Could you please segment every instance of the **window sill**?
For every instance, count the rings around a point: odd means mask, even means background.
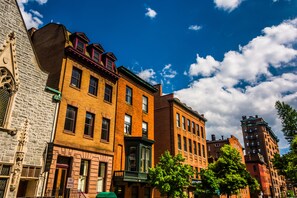
[[[63,133],[65,133],[69,135],[75,136],[75,132],[70,131],[68,130],[64,130]]]
[[[16,135],[18,131],[17,129],[9,129],[1,127],[0,126],[0,131],[7,132],[7,134],[11,135],[12,136]]]
[[[97,99],[98,97],[98,96],[88,92],[88,95]]]
[[[86,139],[93,140],[94,138],[88,135],[83,134],[85,135],[83,137]]]
[[[103,100],[104,102],[110,105],[112,105],[112,102],[105,100]]]
[[[80,88],[75,86],[71,84],[68,86],[78,91],[82,90]]]
[[[102,143],[109,144],[111,142],[104,140],[101,139],[100,142]]]

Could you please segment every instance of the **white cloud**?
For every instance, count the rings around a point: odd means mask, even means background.
[[[43,23],[41,19],[42,17],[43,19],[43,15],[37,11],[35,10],[26,11],[25,9],[25,5],[30,1],[26,0],[18,0],[18,4],[22,15],[25,22],[26,26],[28,29],[33,28],[31,27],[37,28],[41,25],[43,24]],[[47,3],[47,0],[34,0],[41,5]]]
[[[38,11],[30,9],[30,12],[36,16],[36,17],[43,18],[43,15],[38,12]]]
[[[215,72],[220,64],[219,62],[215,60],[212,56],[208,56],[205,58],[199,57],[199,54],[197,54],[196,63],[191,64],[190,67],[189,71],[189,75],[194,76],[196,76],[200,74],[204,76],[209,76]]]
[[[177,74],[177,72],[171,68],[172,65],[170,64],[166,64],[168,65],[165,65],[161,72],[161,76],[162,76],[166,84],[170,84],[170,80],[174,78],[175,78],[175,77]]]
[[[147,16],[151,18],[152,19],[156,17],[157,13],[156,11],[150,8],[146,8],[147,12],[146,11],[145,16]]]
[[[222,9],[226,11],[229,11],[230,12],[239,6],[243,0],[214,0],[214,2],[217,8]]]
[[[148,82],[152,84],[157,84],[156,79],[155,81],[156,77],[156,74],[154,70],[152,69],[146,69],[144,70],[143,70],[137,74],[139,77]]]
[[[191,64],[188,73],[190,77],[194,77],[200,74],[204,77],[193,81],[189,87],[175,92],[176,96],[183,102],[202,113],[208,118],[207,127],[208,138],[211,133],[228,136],[232,134],[238,137],[238,139],[243,143],[240,121],[242,115],[258,115],[264,118],[269,124],[280,139],[279,144],[280,148],[285,148],[289,145],[283,137],[281,130],[281,124],[277,116],[274,105],[277,100],[285,101],[297,109],[297,95],[296,91],[297,83],[297,51],[296,47],[297,39],[297,19],[285,21],[277,26],[268,27],[263,29],[263,34],[251,40],[247,45],[240,47],[238,51],[230,51],[225,54],[222,61],[217,61],[211,55],[204,58],[197,56],[196,63]],[[281,73],[276,76],[269,72],[271,68]],[[291,71],[283,70],[279,70],[290,66]]]
[[[188,29],[191,30],[197,31],[201,29],[203,27],[201,26],[195,25],[191,25],[191,27],[190,25]]]

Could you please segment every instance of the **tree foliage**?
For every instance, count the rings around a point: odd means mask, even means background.
[[[276,109],[279,117],[281,119],[282,125],[282,130],[284,134],[284,135],[289,142],[291,142],[296,134],[297,134],[297,111],[290,106],[291,105],[286,104],[283,102],[277,101],[275,104]]]
[[[259,190],[259,185],[256,179],[252,178],[250,174],[246,169],[245,165],[242,163],[242,159],[238,151],[234,148],[229,145],[224,145],[221,149],[221,154],[217,161],[213,163],[209,164],[208,169],[201,172],[202,183],[198,184],[196,192],[200,193],[202,192],[209,193],[205,189],[211,190],[210,194],[214,194],[215,190],[219,190],[221,194],[225,194],[225,195],[229,196],[233,194],[238,194],[239,190],[249,186],[251,190]]]
[[[167,150],[160,158],[159,163],[153,168],[149,168],[149,181],[151,185],[159,190],[162,195],[167,195],[167,197],[179,197],[183,196],[183,188],[189,186],[191,183],[191,179],[194,174],[192,167],[188,165],[182,163],[186,160],[179,154],[173,157]]]
[[[275,105],[276,108],[280,119],[281,119],[283,128],[282,130],[286,138],[290,143],[290,149],[288,153],[281,156],[279,154],[275,154],[274,158],[272,161],[275,168],[278,169],[279,174],[283,175],[290,179],[292,183],[296,185],[297,183],[297,133],[296,135],[297,127],[297,111],[290,106],[291,105],[286,104],[283,102],[277,101]]]

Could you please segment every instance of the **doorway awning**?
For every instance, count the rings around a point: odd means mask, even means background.
[[[96,198],[117,198],[116,194],[113,192],[101,192],[97,194]]]

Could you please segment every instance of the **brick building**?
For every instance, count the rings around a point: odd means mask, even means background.
[[[257,116],[242,116],[241,124],[244,141],[246,152],[247,157],[245,158],[248,169],[258,180],[261,185],[261,190],[265,198],[270,196],[275,197],[281,197],[281,193],[286,190],[285,187],[285,181],[283,176],[279,176],[271,161],[273,158],[275,153],[279,153],[278,144],[278,139],[277,137],[264,119]],[[261,156],[260,158],[264,163],[255,160],[257,156]],[[265,172],[266,177],[262,179],[261,176],[263,175],[262,172]],[[261,179],[265,181],[265,183],[261,183]],[[271,178],[267,177],[268,172]],[[268,190],[266,185],[270,185]],[[266,181],[270,179],[270,182]],[[265,169],[264,164],[266,167]]]
[[[208,167],[206,145],[206,137],[205,126],[206,118],[191,108],[187,106],[178,99],[174,97],[174,94],[163,95],[161,85],[155,85],[158,91],[155,95],[155,158],[155,163],[159,162],[159,157],[167,150],[173,155],[181,154],[185,159],[185,163],[191,165],[196,172],[200,172],[200,169]],[[194,197],[192,188],[188,188],[188,193],[189,197]],[[193,180],[198,179],[198,175],[197,174]]]
[[[213,162],[217,161],[220,156],[220,149],[226,144],[227,144],[234,148],[239,152],[242,159],[242,163],[245,164],[243,148],[239,141],[235,136],[231,135],[231,137],[229,138],[224,138],[224,136],[221,137],[221,139],[216,139],[216,137],[213,133],[211,136],[211,140],[207,140],[207,144],[208,160],[209,163],[213,163]],[[250,197],[250,193],[248,187],[244,189],[241,189],[238,195],[232,195],[232,198],[240,197],[243,198],[248,198]],[[227,196],[221,196],[223,198]]]
[[[154,94],[157,91],[154,87],[143,80],[126,68],[122,66],[118,68],[118,73],[120,76],[118,83],[117,105],[116,112],[116,124],[114,149],[115,153],[114,162],[114,166],[113,189],[119,198],[131,197],[132,198],[148,198],[152,197],[152,190],[147,183],[147,178],[148,168],[153,166],[154,162]]]
[[[47,147],[47,143],[50,139],[52,133],[56,101],[52,99],[54,94],[50,90],[54,90],[46,87],[46,83],[48,75],[38,62],[18,6],[16,0],[2,0],[0,4],[0,105],[0,198],[8,198],[29,196],[32,197],[41,195],[44,182],[44,171],[43,167],[45,162],[44,153]]]
[[[66,197],[70,194],[76,194],[79,192],[91,197],[95,196],[98,192],[110,190],[112,176],[115,121],[116,99],[117,81],[119,77],[116,72],[116,68],[115,64],[116,58],[113,53],[105,52],[101,45],[96,43],[91,43],[85,34],[81,32],[72,33],[65,28],[65,26],[51,23],[34,32],[31,38],[42,66],[49,72],[48,85],[62,92],[62,97],[58,111],[55,135],[52,141],[53,147],[48,159],[50,163],[49,172],[47,179],[47,195],[53,195],[61,197]]]

